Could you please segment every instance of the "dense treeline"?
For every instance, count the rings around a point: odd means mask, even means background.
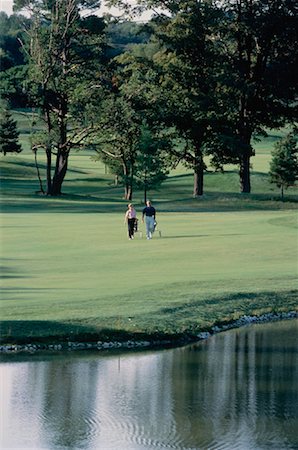
[[[1,82],[3,95],[12,107],[33,106],[39,110],[44,123],[44,131],[32,135],[32,151],[45,152],[47,162],[46,193],[53,196],[60,195],[67,170],[69,153],[74,149],[93,149],[123,183],[126,199],[132,199],[134,186],[142,186],[145,191],[164,180],[170,168],[181,162],[194,171],[193,196],[203,195],[204,188],[205,155],[210,155],[212,163],[218,169],[228,162],[239,166],[240,190],[245,193],[251,192],[250,171],[254,135],[266,135],[266,129],[280,127],[297,120],[297,12],[294,0],[225,0],[221,2],[190,0],[169,1],[139,0],[137,8],[159,7],[158,12],[145,24],[94,15],[100,2],[93,0],[15,0],[15,10],[30,10],[30,19],[17,15],[9,17],[2,13],[0,19],[3,31],[1,40],[2,66]],[[110,2],[127,10],[126,2],[115,1]]]
[[[29,99],[26,92],[25,86],[27,75],[27,59],[21,43],[26,41],[26,34],[25,29],[30,26],[30,19],[15,14],[9,17],[4,12],[0,12],[0,27],[1,31],[0,40],[1,70],[0,74],[1,92],[2,99],[9,100],[10,107],[28,107]]]

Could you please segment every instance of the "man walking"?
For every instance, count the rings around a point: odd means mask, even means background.
[[[156,211],[154,207],[152,206],[150,201],[146,201],[146,206],[143,210],[142,215],[142,221],[144,224],[144,218],[145,216],[146,231],[146,235],[147,239],[151,239],[155,228]]]

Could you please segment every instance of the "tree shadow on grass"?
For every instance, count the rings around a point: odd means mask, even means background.
[[[194,238],[199,238],[210,237],[210,236],[214,237],[218,237],[237,236],[243,236],[248,234],[246,233],[228,233],[224,234],[216,234],[218,235],[212,234],[202,234],[182,235],[165,235],[160,236],[161,239],[175,239]],[[157,237],[158,240],[160,238],[158,237]]]
[[[185,174],[170,175],[172,176],[167,179],[167,182],[170,182],[171,180],[182,179],[186,179],[190,178],[193,179],[193,173],[186,173],[188,174],[183,173]]]
[[[0,321],[0,344],[19,345],[38,344],[40,350],[55,352],[55,347],[49,348],[48,345],[60,344],[60,350],[74,349],[79,350],[88,349],[88,346],[73,347],[74,344],[93,343],[91,350],[97,349],[98,342],[124,343],[124,347],[112,347],[113,351],[124,351],[128,348],[135,350],[142,350],[142,346],[136,348],[132,342],[139,343],[146,341],[148,343],[147,348],[168,348],[180,346],[198,340],[198,333],[202,331],[211,331],[213,326],[230,323],[243,316],[263,314],[269,311],[281,312],[285,310],[284,300],[286,297],[286,310],[297,310],[297,290],[292,290],[285,292],[276,292],[272,291],[239,293],[211,297],[197,301],[186,302],[170,307],[160,308],[150,314],[149,318],[141,314],[127,318],[112,317],[100,319],[97,324],[86,324],[78,320],[63,322],[48,320],[6,320]],[[136,331],[120,325],[122,320],[126,322],[129,318],[129,324],[136,324],[141,331]],[[2,362],[18,356],[13,351],[12,353],[0,353]]]
[[[125,342],[129,340],[137,341],[148,340],[152,341],[157,339],[160,340],[171,339],[171,334],[157,331],[152,333],[130,331],[122,329],[113,328],[109,328],[99,324],[98,326],[86,325],[76,322],[64,322],[41,320],[4,320],[0,322],[0,344],[15,344],[42,343],[40,344],[55,343],[82,342]]]
[[[5,162],[7,166],[7,168],[1,170],[1,174],[3,178],[6,176],[10,176],[11,178],[12,170],[15,177],[17,175],[19,170],[21,174],[24,172],[24,168],[31,169],[33,169],[35,174],[36,167],[35,163],[36,162],[23,159],[18,160],[17,159],[13,160],[6,160]],[[87,174],[88,176],[88,172],[82,169],[69,168],[68,171],[69,174],[73,173],[74,174]],[[47,166],[45,163],[39,161],[38,166],[40,170],[46,170]],[[12,169],[9,168],[12,167]]]
[[[66,180],[64,187],[65,191],[61,196],[57,198],[38,194],[39,187],[37,179],[20,174],[21,178],[16,180],[8,178],[3,181],[2,190],[1,212],[31,213],[42,212],[94,213],[101,212],[122,213],[127,203],[123,198],[123,186],[109,186],[106,179],[99,177],[93,177],[81,179],[83,186],[76,186],[75,180]],[[161,189],[153,191],[150,195],[153,199],[158,212],[169,213],[180,213],[225,212],[252,210],[277,210],[285,208],[296,208],[298,200],[296,192],[286,191],[285,201],[281,201],[279,192],[272,192],[243,194],[230,190],[225,192],[216,190],[208,190],[202,197],[193,198],[188,187],[183,187],[183,179],[187,180],[190,175],[175,175],[173,179],[177,178],[177,182],[172,185],[166,183]],[[140,209],[142,205],[143,191],[134,191],[134,202]],[[23,169],[29,168],[33,165],[28,163]],[[81,173],[74,170],[73,172]]]
[[[18,279],[27,278],[29,277],[21,274],[19,274],[18,270],[15,269],[11,267],[3,265],[0,265],[0,279]],[[2,287],[1,290],[6,289]]]
[[[187,318],[188,315],[193,316],[196,311],[200,312],[200,308],[204,307],[204,310],[209,310],[215,312],[215,317],[218,313],[219,317],[225,314],[229,315],[235,312],[241,314],[242,310],[246,312],[248,307],[252,311],[256,311],[259,307],[266,308],[282,308],[284,304],[285,295],[287,299],[287,306],[293,303],[293,309],[297,309],[297,290],[293,289],[285,292],[266,291],[256,292],[240,292],[223,295],[218,294],[217,296],[184,303],[173,307],[160,308],[155,314],[159,317],[177,314]],[[219,306],[220,301],[220,310],[216,312],[216,307]],[[235,303],[237,303],[237,309],[235,309]]]

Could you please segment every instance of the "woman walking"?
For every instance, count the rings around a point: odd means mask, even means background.
[[[125,214],[125,218],[124,223],[126,223],[128,227],[128,234],[129,240],[135,239],[134,238],[134,234],[135,224],[137,219],[136,216],[136,211],[134,208],[133,204],[129,203],[131,204],[128,204],[128,208]]]

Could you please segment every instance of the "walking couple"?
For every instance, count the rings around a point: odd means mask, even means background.
[[[146,201],[146,206],[142,212],[142,222],[144,223],[145,218],[146,231],[146,235],[147,239],[151,239],[155,229],[156,223],[156,209],[152,206],[150,201]],[[137,223],[138,221],[135,208],[131,202],[128,206],[128,209],[125,214],[125,222],[128,227],[128,234],[129,240],[134,239],[134,232],[137,231]]]

